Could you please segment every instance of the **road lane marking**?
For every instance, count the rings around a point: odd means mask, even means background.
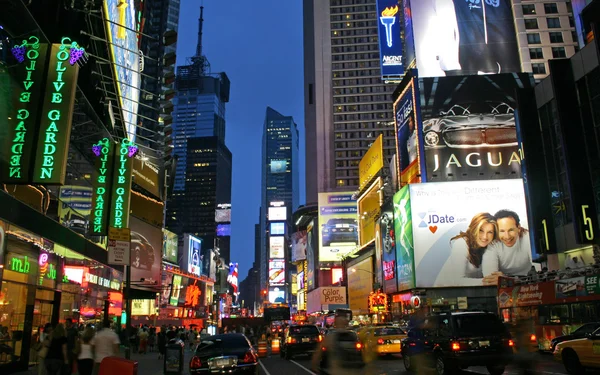
[[[265,366],[262,362],[263,361],[259,361],[259,363],[261,366],[266,375],[271,375],[269,371],[267,370]]]
[[[314,375],[318,375],[301,364],[293,360],[291,360],[289,361],[295,364],[306,371],[310,374]]]

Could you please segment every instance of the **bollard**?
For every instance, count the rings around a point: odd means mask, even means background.
[[[273,338],[271,344],[271,354],[274,355],[279,354],[280,352],[280,339],[278,338]]]
[[[123,375],[138,375],[138,362],[121,358],[115,357],[106,357],[101,362],[98,375],[112,375],[116,374]]]
[[[262,339],[258,341],[258,356],[261,357],[266,357],[267,355],[267,341]]]
[[[167,345],[164,359],[164,375],[180,375],[183,373],[184,361],[184,345],[183,341],[179,340],[173,340]]]

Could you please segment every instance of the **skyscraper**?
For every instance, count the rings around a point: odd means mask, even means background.
[[[306,202],[317,202],[317,193],[338,189],[347,191],[358,187],[358,163],[371,144],[379,134],[383,134],[385,154],[388,159],[394,154],[395,146],[391,94],[396,86],[383,83],[381,79],[378,40],[378,20],[375,0],[354,0],[350,6],[343,0],[322,1],[318,0],[304,0],[304,48],[306,159]]]
[[[288,216],[299,206],[298,156],[299,148],[299,135],[296,124],[292,116],[285,116],[271,108],[267,107],[263,130],[262,147],[261,208],[260,222],[261,228],[261,249],[260,270],[261,288],[265,288],[268,269],[267,264],[269,256],[267,245],[267,217],[268,207],[275,202],[287,208]]]

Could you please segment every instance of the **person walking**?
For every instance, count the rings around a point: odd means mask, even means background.
[[[155,328],[151,328],[149,333],[148,340],[148,344],[149,352],[154,352],[154,350],[156,343],[156,332]]]
[[[95,334],[94,330],[90,327],[89,327],[84,330],[83,336],[77,341],[76,351],[77,357],[78,375],[92,375],[94,366],[94,357],[92,349],[91,340],[94,338]]]
[[[50,323],[47,323],[44,327],[43,331],[40,335],[40,343],[37,348],[38,366],[37,364],[38,372],[37,370],[38,375],[46,375],[45,363],[45,359],[47,355],[50,345],[51,341],[51,337],[52,327]]]
[[[70,373],[68,368],[69,362],[67,347],[67,336],[65,328],[62,324],[57,324],[55,328],[52,331],[50,345],[45,360],[45,367],[48,375],[66,375]]]
[[[65,325],[67,341],[67,354],[69,362],[69,368],[72,373],[73,367],[77,356],[75,352],[76,343],[79,338],[79,332],[77,328],[74,324],[72,318],[67,318],[65,321]]]
[[[100,364],[104,358],[112,356],[119,356],[119,347],[120,341],[117,334],[110,329],[110,322],[106,320],[103,324],[103,329],[98,332],[92,339],[90,342],[92,346],[95,357],[94,369],[93,373],[98,375]]]
[[[148,339],[149,335],[145,327],[140,330],[139,337],[140,342],[139,349],[139,353],[142,354],[146,354],[147,350]]]
[[[158,342],[158,348],[159,354],[158,359],[162,359],[166,352],[166,348],[167,340],[166,332],[167,328],[163,326],[158,334],[157,340]]]

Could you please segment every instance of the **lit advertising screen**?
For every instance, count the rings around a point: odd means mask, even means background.
[[[283,290],[279,290],[279,288],[275,288],[274,290],[269,290],[269,303],[285,303],[285,291]]]
[[[470,75],[521,72],[520,60],[512,10],[511,0],[462,1],[444,0],[413,0],[410,2],[417,67],[421,77],[434,77],[454,75]]]
[[[409,82],[397,99],[394,104],[395,124],[397,165],[397,176],[401,187],[408,183],[415,183],[420,182],[421,171],[420,158],[420,154],[421,142],[419,137],[420,131],[420,123],[418,120],[417,101],[419,97],[418,92],[418,87],[415,87],[416,78],[411,78]]]
[[[130,216],[129,222],[131,237],[130,257],[131,263],[131,280],[138,282],[143,278],[145,284],[157,285],[161,282],[162,252],[162,243],[163,237],[161,228],[156,227],[146,223],[134,216]]]
[[[359,243],[358,232],[357,209],[357,203],[353,196],[353,192],[336,192],[334,193],[319,193],[318,199],[319,211],[319,261],[323,262],[340,261],[343,256],[353,250]]]
[[[285,160],[271,160],[270,163],[270,170],[271,174],[285,173],[287,170],[287,161]]]
[[[285,223],[283,222],[271,222],[270,225],[270,231],[269,231],[271,235],[285,235]]]
[[[304,275],[304,271],[301,272],[300,272],[296,275],[296,279],[297,289],[300,290],[305,289],[305,282]]]
[[[287,220],[287,211],[286,207],[269,207],[268,210],[268,215],[269,221],[283,221]]]
[[[404,72],[402,60],[402,49],[403,49],[401,37],[402,19],[401,21],[402,11],[399,5],[399,0],[377,0],[378,33],[379,39],[380,61],[382,79],[399,79]]]
[[[403,42],[403,62],[406,69],[414,67],[410,65],[412,65],[415,61],[415,51],[413,29],[411,6],[411,0],[403,0],[403,10],[404,14],[403,23],[404,21],[403,28],[404,35]],[[418,0],[412,0],[415,1],[420,1]]]
[[[171,295],[169,300],[169,304],[173,306],[178,306],[179,298],[181,293],[182,285],[182,276],[178,275],[174,275],[172,281],[173,282]]]
[[[217,236],[231,236],[231,224],[217,224],[216,230]]]
[[[231,222],[231,210],[232,209],[229,208],[225,209],[216,209],[215,214],[215,222],[220,223],[227,223]]]
[[[347,270],[348,279],[348,283],[351,287],[348,288],[348,301],[349,305],[352,309],[353,315],[358,315],[368,313],[368,299],[370,294],[373,290],[373,279],[372,275],[373,267],[372,257],[370,257],[356,264]]]
[[[416,281],[416,287],[446,287],[495,285],[498,281],[489,277],[497,273],[512,276],[527,275],[533,264],[523,185],[522,179],[506,180],[430,183],[409,185],[414,244],[414,258]]]
[[[173,274],[165,271],[163,271],[162,276],[162,289],[160,295],[160,301],[159,303],[161,307],[166,307],[167,304],[169,304],[169,299],[172,292],[173,276]]]
[[[136,29],[136,8],[134,0],[105,0],[104,5],[104,10],[108,32],[108,44],[112,58],[114,70],[118,79],[117,88],[124,125],[129,139],[135,142],[140,85],[140,71],[139,66],[140,56],[138,48]]]
[[[283,236],[272,236],[269,238],[270,254],[270,258],[283,258],[285,257],[284,248],[285,240]]]
[[[390,241],[394,241],[395,248],[396,268],[396,275],[399,292],[415,288],[414,263],[414,249],[412,220],[410,196],[409,186],[405,186],[393,196],[393,233],[390,237]]]
[[[178,235],[165,229],[163,229],[163,259],[175,264],[179,263],[178,262]]]
[[[382,259],[383,289],[384,293],[395,293],[397,290],[397,272],[396,267],[397,263],[396,252],[396,243],[394,224],[393,207],[391,202],[387,202],[382,208],[380,217],[378,221],[380,234],[379,243],[382,253]]]
[[[184,264],[188,263],[187,264],[187,272],[200,276],[202,270],[201,249],[202,240],[191,235],[187,234],[184,237],[184,255],[188,256],[184,259]]]
[[[520,87],[532,87],[532,75],[524,74],[503,74],[497,75],[429,78],[419,79],[421,99],[421,114],[423,122],[423,136],[427,181],[504,179],[509,178],[521,178],[521,165],[514,114],[515,104],[515,92]]]
[[[380,205],[383,199],[383,193],[380,189],[383,184],[382,179],[378,178],[361,197],[357,200],[359,216],[358,214],[359,226],[359,242],[361,246],[365,245],[375,238],[375,221],[380,213]]]
[[[91,187],[87,186],[66,185],[61,187],[59,191],[58,214],[59,222],[63,225],[80,234],[85,235],[89,228],[89,217],[92,210],[92,198],[93,192]]]
[[[317,265],[317,261],[316,256],[318,253],[319,239],[318,241],[319,231],[314,225],[315,223],[314,219],[307,227],[306,257],[307,261],[307,288],[310,292],[316,286],[315,281]]]
[[[269,285],[274,286],[285,285],[285,262],[282,260],[269,260]]]
[[[299,231],[291,234],[292,250],[292,260],[293,262],[301,260],[305,260],[307,257],[307,231]]]

